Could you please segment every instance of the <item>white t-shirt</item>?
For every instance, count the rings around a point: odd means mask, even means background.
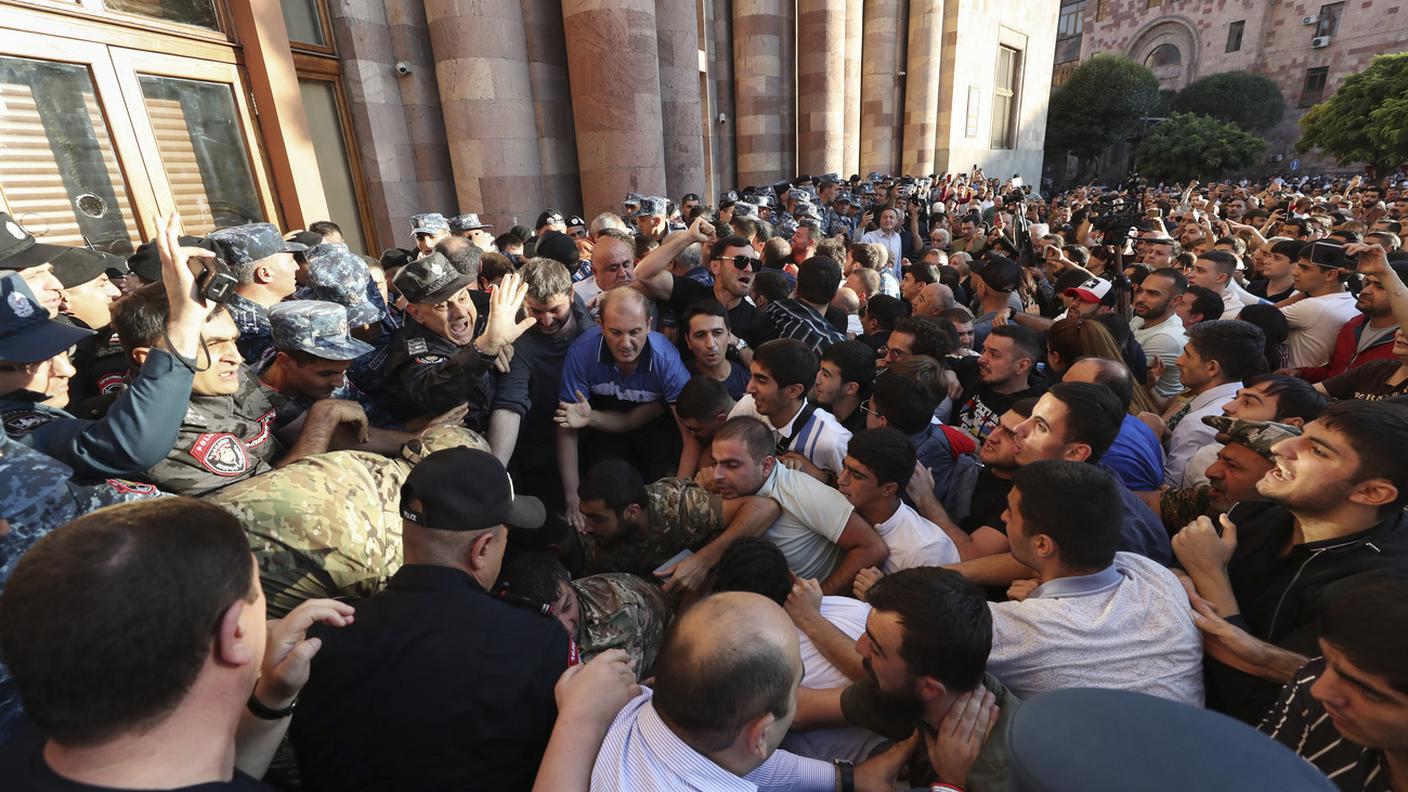
[[[799,428],[795,427],[796,419],[802,414],[800,409],[785,426],[775,427],[769,418],[758,411],[751,394],[745,394],[734,406],[728,417],[747,416],[759,419],[772,430],[775,441],[786,435],[791,438],[787,449],[799,453],[818,467],[838,475],[842,472],[844,459],[851,435],[826,409],[818,407],[806,425]]]
[[[954,544],[941,528],[923,517],[902,501],[895,513],[886,521],[875,525],[875,529],[890,549],[890,555],[884,563],[882,571],[887,574],[916,567],[936,566],[957,563],[961,560]]]
[[[1186,334],[1181,318],[1176,314],[1170,314],[1168,318],[1159,324],[1152,327],[1145,327],[1143,317],[1134,317],[1130,322],[1130,330],[1150,361],[1157,357],[1165,364],[1165,370],[1158,382],[1155,389],[1159,395],[1166,398],[1176,395],[1182,391],[1181,377],[1176,362],[1187,342]]]
[[[781,549],[791,569],[801,578],[824,579],[832,571],[843,554],[836,544],[854,508],[841,493],[803,472],[790,470],[776,463],[771,473],[756,494],[777,501],[784,511],[767,531],[766,537]]]
[[[1162,565],[1136,554],[1118,552],[1111,567],[1094,575],[1053,580],[1037,588],[1026,600],[991,603],[994,633],[987,669],[1022,699],[1054,690],[1081,687],[1133,690],[1200,707],[1204,704],[1202,636],[1192,620],[1186,592],[1175,576]]]
[[[857,762],[862,761],[886,739],[858,726],[839,728],[789,732],[781,747],[796,754],[826,761],[841,759]],[[826,659],[807,635],[799,630],[798,634],[804,670],[802,686],[815,689],[834,689],[848,686],[852,681]],[[850,638],[857,639],[863,634],[870,608],[868,604],[848,597],[836,596],[823,596],[821,606],[822,617]]]
[[[1308,297],[1281,309],[1291,329],[1288,339],[1290,365],[1297,368],[1322,366],[1328,363],[1338,334],[1343,325],[1358,314],[1354,295],[1346,291],[1315,297]]]

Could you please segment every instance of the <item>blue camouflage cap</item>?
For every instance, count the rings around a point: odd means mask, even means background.
[[[640,205],[639,214],[648,216],[651,215],[663,215],[667,213],[667,203],[665,198],[657,196],[646,196],[641,198]]]
[[[456,233],[493,227],[492,225],[482,222],[477,213],[464,213],[448,219],[448,226],[451,232]]]
[[[382,312],[367,299],[367,285],[371,278],[369,268],[364,260],[350,251],[344,243],[323,243],[310,249],[305,255],[308,262],[308,286],[297,296],[336,303],[345,307],[348,319],[353,326],[367,325],[382,320]]]
[[[625,199],[623,200],[623,204],[629,206],[639,206],[644,196],[638,193],[632,192],[628,192]]]
[[[428,234],[432,235],[450,231],[449,222],[442,213],[420,213],[411,216],[412,235],[421,234]]]
[[[800,188],[790,188],[785,193],[785,198],[788,200],[806,200],[809,196],[807,192]]]
[[[351,336],[347,311],[343,306],[331,302],[311,300],[294,300],[279,303],[269,309],[273,346],[280,351],[301,351],[324,359],[341,361],[352,360],[374,350],[372,346]]]
[[[18,514],[42,501],[58,487],[64,486],[73,476],[72,469],[60,462],[19,442],[10,439],[5,432],[0,431],[0,516]]]
[[[1275,422],[1233,418],[1224,415],[1202,417],[1203,423],[1214,428],[1220,437],[1224,436],[1228,439],[1224,442],[1243,445],[1264,458],[1274,461],[1273,447],[1283,440],[1300,436],[1303,430],[1296,426]]]
[[[757,210],[758,205],[756,203],[740,200],[733,203],[733,216],[738,217],[756,217],[758,213]]]
[[[34,363],[47,360],[66,350],[80,340],[93,334],[92,331],[51,320],[47,312],[35,298],[28,286],[18,274],[10,274],[0,278],[0,359],[12,363]]]
[[[252,223],[220,229],[210,234],[207,238],[216,243],[228,263],[235,266],[245,266],[282,252],[292,253],[305,251],[308,247],[300,243],[285,240],[274,225],[267,223]]]

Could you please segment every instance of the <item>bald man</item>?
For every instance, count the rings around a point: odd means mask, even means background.
[[[647,688],[620,711],[603,741],[592,774],[591,789],[607,792],[618,790],[737,789],[741,779],[761,790],[812,790],[826,792],[842,787],[841,774],[852,770],[777,750],[796,713],[796,694],[803,671],[796,629],[784,610],[771,600],[753,593],[727,592],[704,599],[678,619],[667,636],[658,661],[655,690]],[[891,790],[896,774],[908,751],[890,751],[853,768],[855,790]]]
[[[936,282],[925,285],[916,296],[913,303],[912,316],[938,318],[943,312],[955,307],[955,300],[952,290],[946,285]]]

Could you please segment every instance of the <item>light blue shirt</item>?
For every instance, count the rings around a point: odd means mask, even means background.
[[[737,776],[695,751],[674,734],[652,707],[652,689],[644,688],[642,694],[626,704],[611,725],[600,750],[593,769],[591,784],[592,792],[635,792],[693,790],[700,792],[764,792],[768,790],[831,792],[836,786],[835,768],[830,763],[801,757],[778,749],[759,767],[744,777]]]

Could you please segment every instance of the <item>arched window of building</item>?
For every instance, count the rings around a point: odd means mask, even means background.
[[[1181,65],[1182,57],[1181,51],[1173,44],[1164,43],[1158,46],[1145,58],[1145,66],[1155,69],[1162,67]]]

